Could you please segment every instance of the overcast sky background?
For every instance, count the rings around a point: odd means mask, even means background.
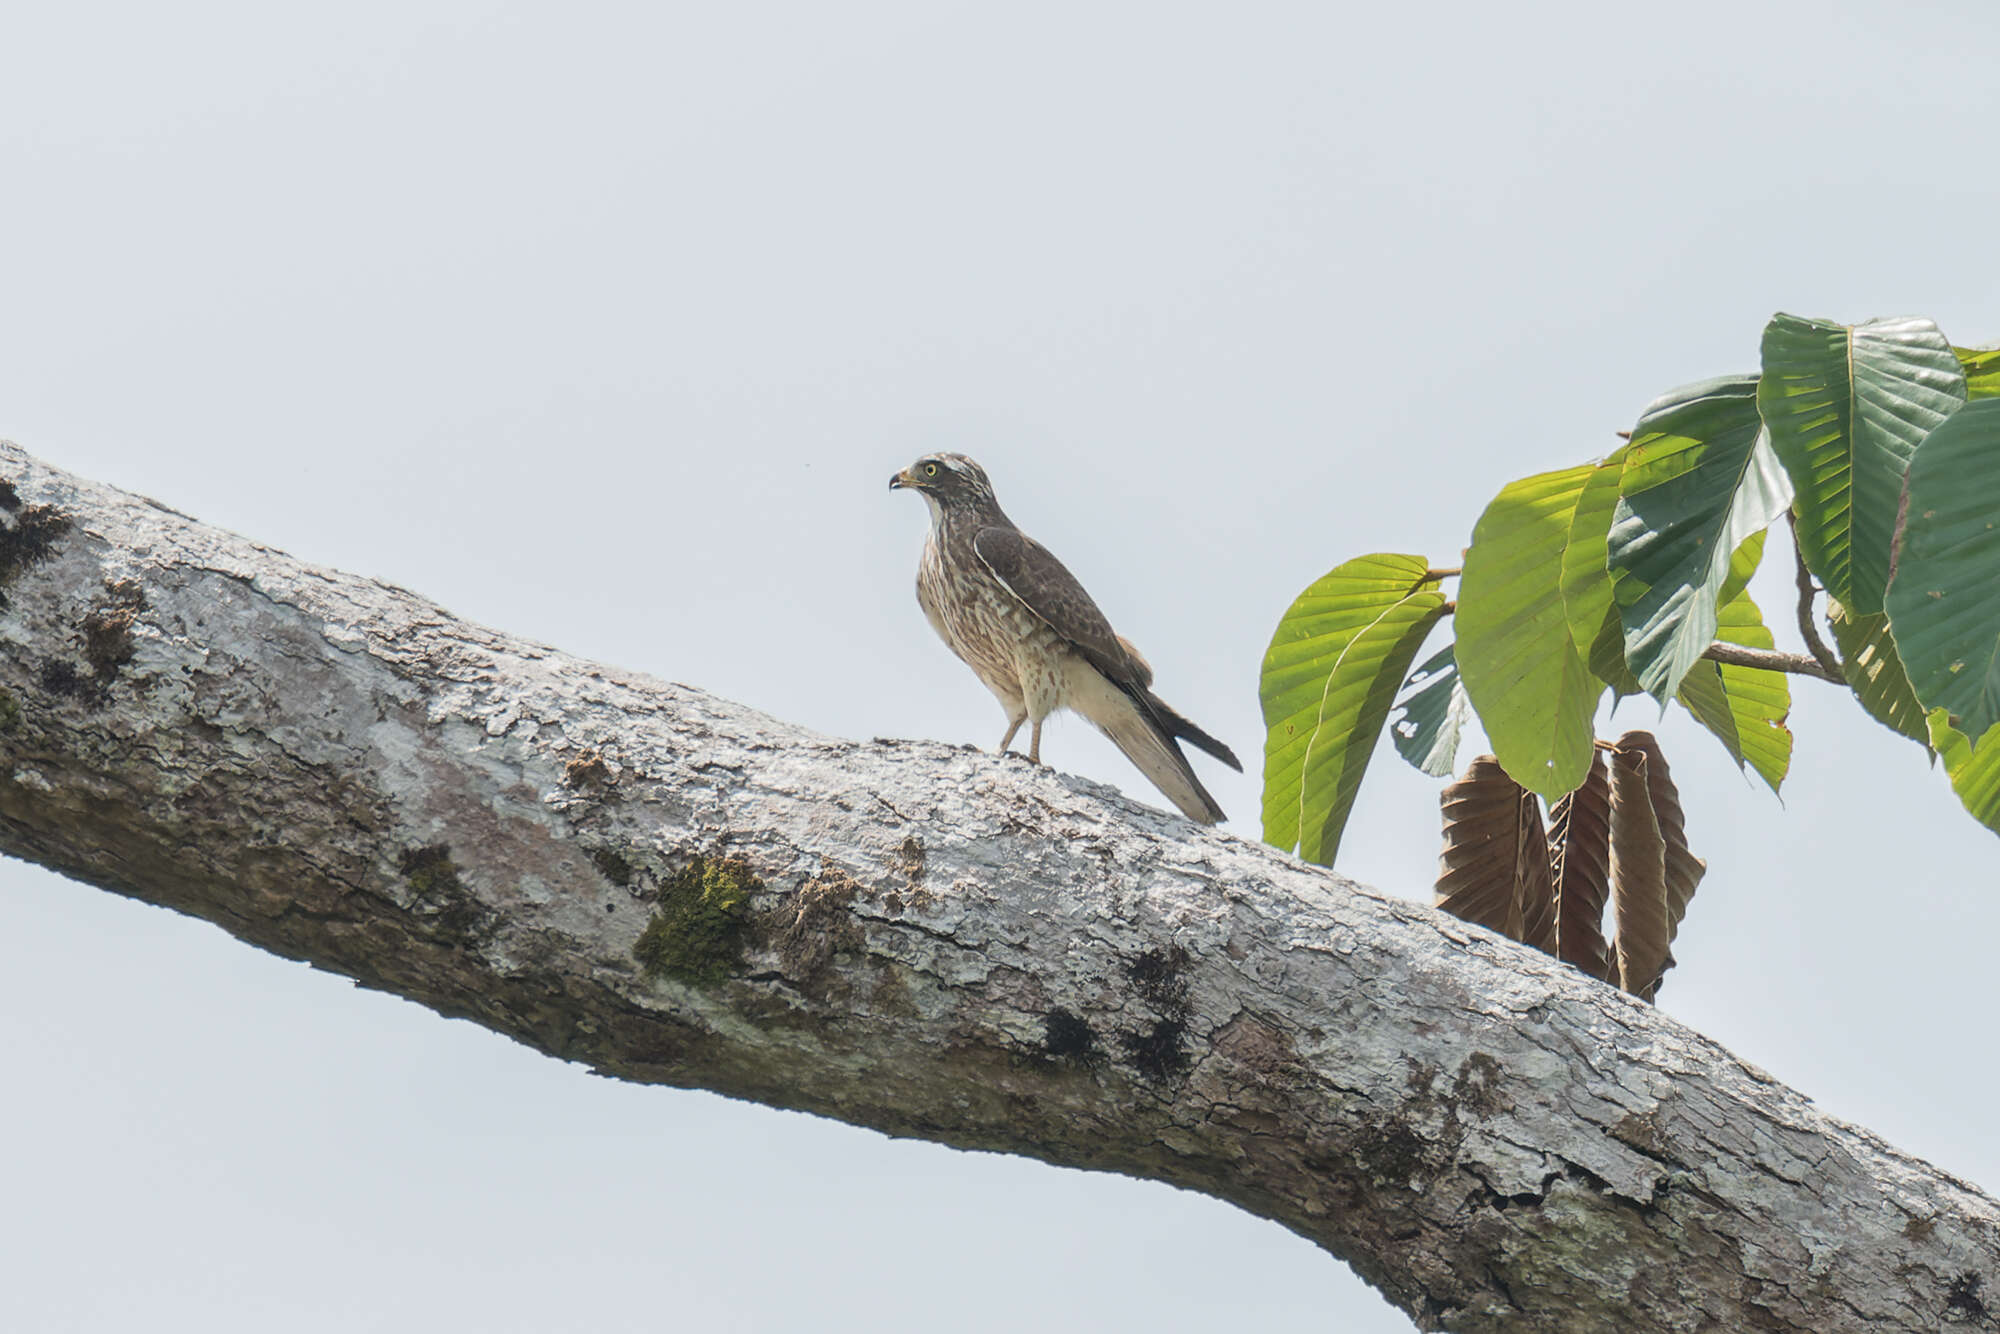
[[[884,483],[920,451],[956,447],[985,462],[1012,517],[1058,552],[1156,666],[1161,693],[1252,761],[1244,778],[1196,761],[1242,835],[1257,835],[1258,661],[1296,591],[1343,558],[1382,549],[1452,560],[1505,480],[1602,454],[1651,397],[1684,381],[1752,368],[1767,316],[1930,314],[1960,343],[2000,339],[1999,184],[1985,147],[2000,111],[2000,5],[1963,4],[1385,5],[800,4],[511,6],[397,3],[11,6],[0,28],[0,433],[61,467],[138,491],[311,560],[394,580],[479,621],[735,698],[831,734],[995,742],[1002,714],[932,635],[912,597],[924,506]],[[1340,1264],[1275,1226],[1171,1188],[921,1145],[698,1094],[619,1085],[231,940],[215,928],[0,862],[0,1324],[11,1330],[1267,1329],[1408,1330]],[[2000,1188],[1990,953],[2000,934],[2000,842],[1961,813],[1941,773],[1832,689],[1800,682],[1784,808],[1678,715],[1661,728],[1709,874],[1685,924],[1664,1008],[1853,1120],[1973,1181]],[[1340,870],[1427,897],[1437,842],[1436,788],[1383,748],[1354,815]],[[1044,737],[1049,762],[1161,801],[1107,744],[1073,718]],[[1786,643],[1785,554],[1757,590]]]

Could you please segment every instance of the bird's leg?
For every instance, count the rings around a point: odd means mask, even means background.
[[[1032,764],[1039,765],[1039,744],[1043,723],[1043,719],[1035,719],[1032,725],[1029,758]]]
[[[997,753],[1005,754],[1023,722],[1027,719],[1025,711],[1011,719],[1010,724],[997,749]]]

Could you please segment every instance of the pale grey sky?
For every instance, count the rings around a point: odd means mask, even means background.
[[[410,586],[473,618],[747,702],[829,733],[994,742],[1004,721],[988,695],[934,640],[911,594],[924,513],[885,477],[925,448],[961,448],[985,462],[1011,515],[1067,561],[1156,667],[1163,695],[1251,758],[1261,751],[1255,672],[1273,623],[1299,588],[1343,558],[1377,549],[1453,557],[1504,480],[1601,454],[1651,396],[1690,379],[1751,368],[1768,314],[1931,314],[1960,342],[2000,339],[2000,281],[1989,255],[2000,191],[1983,146],[2000,117],[2000,9],[1990,4],[978,4],[505,5],[398,3],[12,6],[0,29],[0,437],[294,553]],[[1409,1328],[1336,1262],[1273,1225],[1165,1187],[938,1149],[691,1093],[623,1086],[230,941],[219,930],[0,863],[0,1325],[19,1330],[1148,1330]],[[1848,1117],[1974,1181],[1998,1188],[1989,950],[2000,934],[2000,843],[1961,814],[1938,772],[1830,689],[1800,685],[1786,808],[1736,774],[1713,740],[1671,716],[1662,730],[1709,873],[1685,926],[1664,1007]],[[1389,889],[1427,896],[1437,841],[1436,788],[1383,749],[1356,811],[1340,869]],[[1109,746],[1074,719],[1050,729],[1044,758],[1157,800]],[[1241,833],[1257,833],[1253,774],[1204,773]],[[1783,638],[1783,577],[1758,585]]]

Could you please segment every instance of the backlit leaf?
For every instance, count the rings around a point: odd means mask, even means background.
[[[1502,765],[1522,785],[1552,800],[1579,784],[1588,768],[1595,708],[1603,687],[1591,674],[1570,630],[1561,589],[1561,563],[1580,496],[1596,468],[1586,465],[1524,478],[1505,487],[1480,517],[1465,558],[1457,614],[1457,662],[1466,690]]]
[[[1696,664],[1683,681],[1678,698],[1691,714],[1722,742],[1740,768],[1746,763],[1777,793],[1788,770],[1793,738],[1786,724],[1791,705],[1788,681],[1783,673],[1704,659]],[[1739,591],[1718,613],[1717,640],[1757,649],[1772,649],[1776,644],[1748,591]]]
[[[1966,735],[1951,727],[1943,708],[1930,712],[1927,720],[1930,743],[1943,760],[1953,788],[1967,811],[1987,828],[2000,833],[2000,728],[1989,730],[1981,739],[1975,751]]]
[[[1747,586],[1759,567],[1768,537],[1768,529],[1762,529],[1750,535],[1732,555],[1730,566],[1717,598],[1718,611],[1737,596]]]
[[[1571,638],[1584,654],[1588,667],[1620,696],[1638,693],[1640,688],[1625,662],[1622,629],[1613,595],[1607,556],[1607,536],[1616,505],[1627,449],[1622,446],[1593,471],[1579,497],[1561,558],[1560,587]]]
[[[1265,841],[1320,864],[1332,864],[1347,817],[1398,688],[1424,639],[1443,612],[1445,599],[1424,557],[1378,553],[1341,564],[1305,590],[1281,619],[1265,657],[1260,678],[1260,697],[1267,729],[1263,811]]]
[[[1968,398],[1975,399],[2000,396],[2000,348],[1988,349],[1954,348],[1967,382]]]
[[[1912,690],[1925,709],[1946,708],[1952,726],[1969,737],[1982,737],[2000,718],[2000,549],[2000,399],[1984,399],[1962,409],[1932,432],[1910,468],[1907,512],[1897,551],[1896,575],[1887,597],[1888,620]]]
[[[1884,613],[1866,617],[1854,617],[1836,601],[1829,601],[1828,617],[1846,679],[1867,713],[1890,728],[1930,748],[1925,712],[1912,690]]]
[[[1966,400],[1967,386],[1957,356],[1932,321],[1906,318],[1875,321],[1852,327],[1779,314],[1765,328],[1758,402],[1777,454],[1795,485],[1799,542],[1808,566],[1832,596],[1861,616],[1881,611],[1903,481],[1918,445]]]

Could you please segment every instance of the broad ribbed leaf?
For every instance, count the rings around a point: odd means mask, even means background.
[[[1836,601],[1829,601],[1828,620],[1841,658],[1844,675],[1866,712],[1887,726],[1931,749],[1924,709],[1913,692],[1890,631],[1887,614],[1855,618]]]
[[[1987,731],[1975,751],[1965,734],[1951,727],[1943,708],[1931,712],[1927,719],[1929,740],[1944,762],[1953,788],[1967,811],[1979,822],[1995,832],[2000,832],[2000,728]]]
[[[1717,597],[1718,615],[1721,608],[1730,602],[1747,586],[1759,567],[1768,540],[1768,528],[1754,533],[1744,540],[1731,557],[1729,568]]]
[[[2000,397],[2000,349],[1978,349],[1954,348],[1966,379],[1968,398],[1973,399]]]
[[[1637,997],[1650,999],[1668,959],[1665,875],[1665,850],[1646,779],[1647,756],[1639,750],[1618,749],[1610,759],[1610,871],[1616,928],[1615,945],[1620,987]]]
[[[1946,708],[1952,726],[1970,737],[1983,737],[2000,716],[2000,551],[2000,400],[1988,399],[1966,406],[1932,433],[1910,468],[1907,512],[1898,547],[1895,579],[1888,593],[1887,610],[1894,639],[1914,693],[1925,709]]]
[[[1603,934],[1603,918],[1610,886],[1609,857],[1610,792],[1608,771],[1603,752],[1594,749],[1590,770],[1583,784],[1551,807],[1549,833],[1556,926],[1556,956],[1600,980],[1612,980],[1611,952]]]
[[[1588,668],[1594,676],[1608,685],[1614,693],[1614,705],[1625,697],[1644,693],[1641,685],[1626,661],[1624,631],[1615,603],[1609,610],[1594,639],[1583,649]]]
[[[1562,557],[1561,584],[1566,619],[1572,636],[1592,673],[1609,686],[1618,698],[1641,692],[1641,688],[1625,660],[1622,624],[1613,594],[1608,561],[1607,537],[1616,504],[1628,447],[1619,448],[1594,470],[1579,497]]]
[[[1715,635],[1718,594],[1728,576],[1731,556],[1748,537],[1763,530],[1790,502],[1789,488],[1773,454],[1761,447],[1756,377],[1742,376],[1707,381],[1677,390],[1650,405],[1633,431],[1607,541],[1609,570],[1623,628],[1625,657],[1641,685],[1658,699],[1669,699]]]
[[[1967,399],[1966,379],[1949,343],[1930,320],[1906,318],[1874,321],[1851,327],[1778,314],[1765,329],[1758,402],[1775,449],[1797,489],[1798,536],[1806,563],[1832,596],[1862,616],[1881,611],[1904,476],[1920,443]]]
[[[1655,822],[1663,847],[1667,954],[1662,970],[1674,966],[1670,948],[1706,868],[1705,862],[1691,853],[1686,839],[1684,814],[1668,763],[1651,732],[1631,731],[1621,736],[1616,743],[1617,753],[1643,753],[1646,757],[1645,774]],[[1648,1000],[1655,999],[1660,982],[1656,977],[1650,987],[1635,993]],[[1617,837],[1616,817],[1614,813],[1613,838]]]
[[[1304,859],[1329,865],[1397,689],[1426,635],[1442,614],[1445,599],[1422,556],[1377,553],[1343,563],[1305,590],[1281,619],[1264,660],[1259,690],[1267,731],[1263,810],[1264,840],[1286,851],[1296,848]]]
[[[1462,728],[1471,714],[1470,703],[1456,670],[1455,645],[1448,645],[1410,674],[1397,701],[1402,713],[1390,723],[1391,735],[1399,755],[1430,777],[1448,777],[1453,771]]]
[[[1562,560],[1580,495],[1596,468],[1586,465],[1522,479],[1504,488],[1478,520],[1459,586],[1457,661],[1465,688],[1502,765],[1520,784],[1552,800],[1578,785],[1588,768],[1595,708],[1602,691],[1570,633],[1561,590]]]
[[[1492,755],[1476,757],[1464,777],[1446,786],[1440,796],[1444,833],[1434,906],[1517,940],[1525,939],[1525,922],[1534,918],[1540,935],[1551,936],[1549,852],[1536,798],[1512,779]]]
[[[1741,769],[1746,762],[1777,793],[1788,771],[1793,739],[1786,723],[1790,708],[1789,686],[1784,673],[1703,659],[1684,677],[1678,698],[1690,713],[1720,740]],[[1721,642],[1768,650],[1776,645],[1748,591],[1740,591],[1719,611],[1717,637]]]

